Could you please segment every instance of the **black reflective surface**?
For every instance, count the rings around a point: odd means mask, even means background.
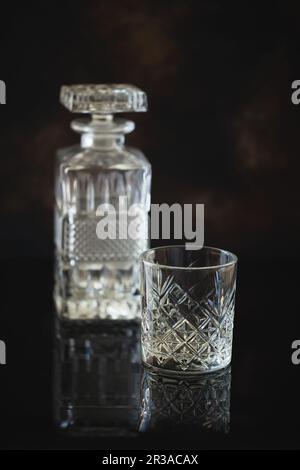
[[[139,430],[141,432],[157,434],[185,432],[189,433],[206,431],[217,432],[227,434],[230,429],[230,405],[231,371],[228,367],[224,370],[196,377],[170,377],[154,373],[144,368],[142,376],[140,394],[141,400]]]
[[[55,326],[52,301],[52,261],[22,260],[3,260],[1,273],[2,295],[0,322],[1,339],[7,344],[7,364],[0,367],[0,449],[30,449],[53,448],[129,449],[276,448],[298,448],[300,442],[298,424],[300,416],[299,394],[300,386],[300,367],[291,363],[291,342],[300,337],[300,321],[297,297],[298,279],[294,262],[288,258],[274,261],[241,258],[239,268],[233,359],[231,367],[217,374],[190,380],[177,380],[153,375],[139,365],[138,326],[116,327],[88,325],[84,328],[70,328],[68,324]]]
[[[139,404],[139,393],[141,368],[140,364],[139,329],[138,325],[125,326],[112,324],[105,325],[95,322],[61,322],[57,321],[54,356],[54,390],[55,424],[60,431],[71,436],[133,436],[136,432],[140,409]]]

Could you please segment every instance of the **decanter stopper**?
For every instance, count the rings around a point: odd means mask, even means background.
[[[111,114],[123,112],[143,112],[147,111],[147,98],[145,92],[135,86],[127,84],[82,84],[78,85],[70,85],[62,86],[60,94],[60,102],[70,111],[76,113],[107,114]]]

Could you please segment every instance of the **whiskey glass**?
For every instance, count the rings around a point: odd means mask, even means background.
[[[163,247],[148,250],[141,255],[142,327],[141,334],[142,356],[143,363],[156,372],[163,372],[167,374],[196,374],[216,371],[229,365],[231,361],[235,302],[237,256],[227,251],[210,247],[203,247],[197,250],[189,250],[184,245]]]

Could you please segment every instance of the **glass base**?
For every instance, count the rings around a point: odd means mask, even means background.
[[[55,304],[57,312],[59,313],[61,317],[71,320],[117,320],[134,320],[140,318],[140,296],[130,294],[117,296],[113,298],[108,298],[100,296],[97,298],[70,298],[66,300],[60,297],[55,295]]]
[[[142,360],[143,365],[150,371],[156,374],[171,377],[195,377],[201,375],[210,374],[230,367],[231,359],[229,361],[219,366],[213,367],[209,369],[205,369],[201,368],[192,370],[176,370],[161,368],[148,363]]]

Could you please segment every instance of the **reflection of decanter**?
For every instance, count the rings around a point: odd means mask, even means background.
[[[142,397],[142,408],[139,429],[142,432],[179,432],[186,428],[216,431],[226,433],[229,431],[230,419],[230,400],[231,370],[228,368],[218,372],[202,375],[196,378],[192,377],[180,378],[169,377],[156,374],[145,369],[143,375],[142,387],[141,391]]]
[[[124,436],[135,433],[139,414],[140,359],[139,342],[139,329],[136,324],[130,327],[112,326],[105,328],[101,324],[101,330],[96,331],[94,324],[92,332],[88,331],[88,323],[85,328],[81,326],[72,330],[61,330],[60,334],[56,339],[54,385],[55,419],[57,426],[69,434],[82,436],[89,435],[105,435]]]
[[[70,124],[73,130],[81,134],[81,143],[58,152],[55,191],[55,229],[56,263],[55,301],[57,310],[60,315],[71,320],[88,320],[95,319],[130,320],[139,318],[139,255],[148,247],[148,212],[150,208],[150,191],[151,169],[150,164],[140,150],[124,145],[125,135],[134,129],[134,122],[113,117],[115,113],[147,111],[146,95],[142,90],[130,85],[101,85],[75,85],[62,87],[60,99],[63,105],[72,112],[91,114],[91,119],[77,119]],[[130,235],[130,222],[140,229],[141,237]]]

